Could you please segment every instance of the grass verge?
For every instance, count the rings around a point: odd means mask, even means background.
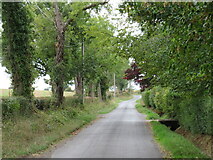
[[[103,102],[96,100],[85,100],[85,107],[79,106],[74,107],[71,105],[73,100],[67,97],[64,105],[65,109],[50,110],[46,111],[38,111],[32,115],[28,116],[17,117],[13,117],[13,119],[3,121],[3,128],[2,132],[3,136],[2,143],[3,141],[3,158],[16,158],[23,157],[37,153],[44,150],[48,148],[53,144],[66,137],[72,135],[72,133],[93,120],[96,119],[97,115],[107,113],[115,109],[119,102],[126,100],[131,98],[131,96],[121,96],[107,102]]]
[[[192,143],[188,140],[182,136],[170,130],[169,128],[162,124],[156,121],[151,121],[153,122],[150,122],[153,134],[155,139],[160,145],[167,153],[166,157],[164,158],[210,158],[206,155]],[[137,101],[137,103],[136,107],[138,111],[147,115],[146,119],[164,119],[164,117],[160,117],[158,114],[147,108],[142,105],[141,104],[141,100],[139,101]]]
[[[167,119],[168,117],[166,115],[160,116],[156,113],[154,112],[150,109],[141,104],[141,99],[140,99],[135,102],[137,102],[136,106],[136,110],[137,108],[138,112],[143,113],[147,115],[146,118],[148,120],[163,119]]]

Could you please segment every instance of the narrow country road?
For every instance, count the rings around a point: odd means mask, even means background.
[[[94,123],[86,128],[85,128],[77,135],[71,138],[63,145],[52,152],[51,155],[52,158],[158,158],[162,157],[157,146],[154,142],[153,138],[149,130],[145,121],[145,115],[138,113],[135,107],[135,101],[141,97],[139,96],[134,96],[134,98],[130,100],[121,102],[117,109],[108,114],[104,115],[104,117],[98,120]]]

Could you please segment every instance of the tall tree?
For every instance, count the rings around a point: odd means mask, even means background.
[[[28,98],[32,98],[33,94],[32,84],[34,80],[33,76],[32,57],[32,49],[30,45],[31,37],[31,25],[30,25],[32,20],[30,14],[26,8],[26,4],[22,3],[10,3],[6,2],[2,4],[2,10],[3,30],[4,28],[3,35],[3,63],[7,68],[8,72],[11,73],[12,84],[14,89],[12,94],[15,96],[23,96]]]
[[[56,51],[55,60],[55,65],[54,69],[55,77],[54,81],[55,85],[55,90],[54,95],[56,99],[56,105],[59,106],[62,104],[63,100],[64,86],[63,88],[64,78],[64,71],[63,73],[64,66],[63,68],[64,52],[65,34],[65,33],[67,30],[68,25],[74,20],[73,18],[69,18],[68,20],[64,22],[62,15],[59,8],[58,3],[55,2],[53,5],[55,10],[55,24],[57,32],[57,40],[55,46]],[[99,2],[101,3],[96,3],[90,4],[82,8],[81,10],[77,11],[76,15],[82,12],[95,7],[106,4],[108,2]],[[76,12],[75,10],[74,12]]]
[[[35,4],[33,8],[34,12],[36,13],[35,18],[35,26],[37,34],[37,39],[34,43],[37,49],[36,64],[36,68],[43,74],[49,74],[51,78],[50,83],[52,85],[53,97],[54,97],[56,106],[60,106],[63,101],[64,85],[70,81],[73,77],[72,73],[69,68],[72,66],[70,59],[76,50],[78,50],[79,45],[72,45],[74,39],[78,39],[78,35],[73,34],[73,30],[77,24],[77,21],[79,21],[89,9],[96,8],[100,5],[106,4],[108,2],[92,3],[71,3],[67,4],[54,2],[54,3]],[[72,49],[68,50],[66,49],[71,47]],[[70,37],[73,39],[70,41]]]

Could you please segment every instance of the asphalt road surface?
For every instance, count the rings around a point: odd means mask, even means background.
[[[135,107],[135,101],[141,97],[139,96],[134,96],[134,98],[130,100],[121,102],[115,110],[108,114],[104,115],[104,117],[98,120],[91,125],[84,129],[77,135],[69,139],[66,143],[61,146],[56,148],[51,154],[51,158],[161,158],[162,156],[157,146],[154,141],[150,131],[145,120],[145,115],[138,113]]]

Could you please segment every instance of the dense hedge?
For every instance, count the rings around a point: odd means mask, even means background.
[[[41,110],[45,110],[50,109],[53,104],[53,102],[51,98],[37,98],[39,99],[34,99],[34,102],[33,100],[34,104],[33,102],[34,106],[38,109]]]
[[[13,116],[21,114],[24,115],[31,113],[32,111],[33,102],[29,99],[19,96],[21,97],[17,97],[5,98],[1,100],[2,112],[3,119],[4,118],[13,117]]]
[[[28,115],[32,113],[35,108],[40,109],[38,110],[43,110],[51,108],[52,102],[50,98],[43,98],[31,100],[27,98],[23,97],[10,97],[8,98],[3,98],[1,101],[2,111],[2,115],[3,119],[7,119],[18,115]]]
[[[153,88],[142,93],[142,97],[145,105],[147,107],[151,107],[157,110],[161,113],[168,115],[169,117],[177,119],[179,121],[180,125],[189,130],[193,133],[213,134],[212,123],[213,125],[213,119],[212,121],[213,114],[211,100],[212,102],[212,97],[208,95],[204,95],[194,96],[189,94],[187,95],[180,95],[173,91],[172,89],[168,88],[164,88],[157,86]]]
[[[155,87],[150,90],[146,90],[146,91],[142,93],[143,100],[145,104],[146,107],[151,107],[159,111],[159,113],[163,113],[169,115],[167,116],[174,118],[176,115],[175,109],[176,102],[177,104],[179,100],[180,102],[180,97],[169,88],[163,88],[158,86],[156,87]]]
[[[50,97],[45,97],[35,98],[32,100],[30,100],[24,97],[10,97],[6,98],[2,98],[0,102],[2,107],[2,115],[3,119],[7,119],[15,117],[19,115],[21,116],[25,115],[29,115],[33,113],[36,110],[50,110],[54,108],[54,102],[52,98]],[[81,100],[76,97],[68,97],[70,98],[66,98],[62,106],[62,108],[67,108],[67,103],[70,107],[71,106],[74,108],[83,106],[81,104]],[[95,100],[93,99],[88,99],[85,101],[89,102]]]
[[[182,126],[187,129],[193,132],[194,133],[200,133],[213,135],[213,125],[212,127],[213,121],[213,109],[211,101],[212,101],[212,97],[204,95],[200,96],[193,97],[189,96],[183,97],[181,101],[178,105],[177,116],[177,118]]]

